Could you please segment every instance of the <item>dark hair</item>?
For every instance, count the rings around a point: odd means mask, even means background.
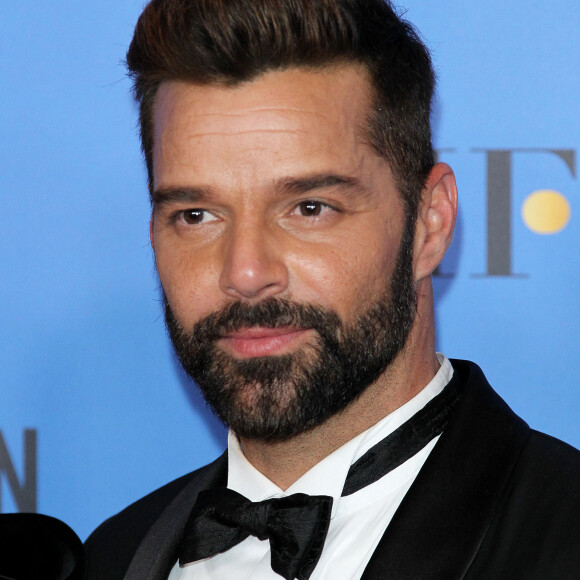
[[[152,187],[153,109],[158,88],[163,81],[180,80],[200,84],[234,85],[250,80],[267,71],[295,67],[320,67],[337,63],[362,63],[367,67],[374,92],[374,106],[369,115],[369,132],[372,145],[389,163],[411,216],[415,216],[422,188],[434,162],[430,125],[430,109],[435,80],[429,53],[410,24],[400,18],[386,0],[151,0],[139,18],[127,56],[127,65],[134,84],[134,95],[139,104],[141,140],[150,182]]]

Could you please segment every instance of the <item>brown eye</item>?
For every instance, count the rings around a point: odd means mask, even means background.
[[[183,221],[189,225],[197,225],[208,222],[213,221],[217,218],[212,214],[206,210],[202,209],[195,208],[189,209],[181,211]]]
[[[203,218],[203,214],[204,214],[203,210],[197,209],[189,209],[183,211],[183,218],[186,223],[191,224],[197,224],[201,222]]]
[[[307,217],[315,217],[320,215],[322,211],[323,204],[319,202],[315,201],[306,201],[299,204],[298,208],[301,215]]]

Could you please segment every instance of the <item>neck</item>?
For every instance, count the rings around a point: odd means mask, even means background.
[[[314,466],[337,449],[406,403],[422,390],[435,375],[439,367],[434,344],[434,323],[432,289],[430,279],[425,279],[419,284],[417,314],[405,346],[387,370],[354,401],[342,411],[331,417],[322,424],[306,432],[284,441],[270,442],[254,439],[240,438],[241,446],[246,457],[254,467],[284,491]]]

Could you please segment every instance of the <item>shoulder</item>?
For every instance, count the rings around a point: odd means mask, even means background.
[[[471,477],[471,494],[455,487],[457,493],[465,493],[471,501],[462,507],[475,518],[486,496],[494,498],[489,510],[483,517],[479,547],[466,578],[502,578],[534,580],[568,579],[577,578],[580,567],[580,551],[577,546],[580,535],[580,451],[555,438],[532,429],[514,413],[489,385],[480,368],[466,361],[452,361],[455,370],[465,383],[466,388],[454,422],[450,424],[448,444],[440,449],[447,451],[444,460],[457,469],[457,451],[463,459],[460,470],[451,470],[462,482]]]
[[[575,502],[577,507],[580,508],[580,451],[568,444],[553,437],[531,429],[530,437],[527,444],[524,448],[515,475],[516,480],[534,481],[534,497],[539,507],[545,505],[547,501],[559,499],[559,503],[568,499]],[[562,495],[565,490],[569,492]],[[551,504],[552,510],[555,505]]]
[[[475,442],[472,451],[479,460],[482,448],[487,447],[491,458],[488,468],[498,470],[499,464],[494,460],[505,452],[506,447],[512,448],[509,460],[505,462],[507,478],[504,490],[510,498],[508,505],[522,507],[525,503],[538,515],[549,512],[552,520],[555,513],[561,512],[567,518],[566,510],[573,508],[576,516],[580,513],[580,451],[559,439],[530,428],[522,419],[515,414],[489,385],[482,371],[475,364],[464,361],[453,361],[456,371],[468,376],[469,392],[465,402],[467,410],[463,419],[474,427]],[[462,423],[462,434],[466,431],[466,424]]]
[[[105,539],[110,540],[122,535],[123,542],[127,542],[127,534],[140,535],[141,531],[146,531],[177,494],[193,480],[199,471],[194,471],[169,483],[138,500],[104,522],[90,535],[85,544],[88,550]]]
[[[176,497],[189,486],[194,492],[206,486],[208,482],[219,476],[227,463],[224,454],[214,462],[179,478],[167,484],[135,502],[101,524],[86,540],[85,547],[88,565],[88,580],[106,579],[113,580],[122,578],[140,544],[151,528]]]
[[[480,565],[485,570],[493,570],[499,578],[553,579],[566,580],[576,578],[580,567],[580,551],[578,545],[580,534],[580,452],[569,445],[548,435],[532,430],[515,466],[499,507],[487,533],[478,558],[473,566],[474,578],[487,577],[478,575]]]

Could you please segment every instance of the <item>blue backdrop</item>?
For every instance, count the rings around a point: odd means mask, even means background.
[[[136,118],[122,61],[143,2],[134,0],[89,2],[4,0],[0,6],[0,330],[0,511],[37,510],[66,520],[83,539],[103,519],[154,488],[214,458],[225,446],[225,434],[178,368],[165,334],[148,236],[149,211],[144,168],[137,139]],[[556,0],[548,5],[537,0],[469,2],[406,0],[407,18],[416,24],[433,53],[440,83],[434,118],[435,135],[441,158],[455,167],[462,202],[456,238],[436,280],[438,348],[450,356],[476,360],[497,390],[533,426],[580,446],[578,374],[580,367],[576,330],[580,316],[578,249],[580,245],[578,150],[580,146],[580,4],[575,0]]]

